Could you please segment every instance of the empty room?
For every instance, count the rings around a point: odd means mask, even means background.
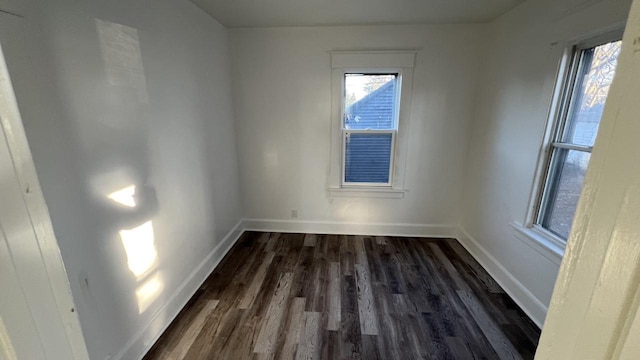
[[[0,0],[0,360],[397,359],[468,360],[640,360],[640,127],[640,0],[110,0]]]

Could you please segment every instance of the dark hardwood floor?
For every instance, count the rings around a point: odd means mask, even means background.
[[[149,352],[144,359],[466,359],[532,359],[541,332],[461,245],[452,239],[438,239],[246,232]]]

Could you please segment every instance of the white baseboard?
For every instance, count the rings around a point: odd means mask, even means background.
[[[304,233],[358,235],[385,236],[433,237],[454,238],[457,234],[457,226],[448,225],[413,224],[393,223],[357,223],[321,221],[285,220],[265,219],[244,219],[244,230],[272,232]]]
[[[149,323],[116,355],[112,359],[116,360],[141,359],[150,349],[153,345],[188,302],[198,289],[244,232],[242,218],[227,234],[222,240],[193,271],[183,282],[160,310],[158,310]]]
[[[496,259],[476,240],[470,234],[460,227],[458,231],[457,239],[505,291],[522,309],[533,321],[538,327],[542,328],[547,311],[547,306],[536,297],[521,283]]]

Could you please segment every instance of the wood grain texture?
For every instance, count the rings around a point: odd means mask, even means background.
[[[432,359],[527,359],[533,359],[540,331],[464,248],[452,239],[439,239],[246,232],[235,245],[145,357],[145,360],[166,359]]]
[[[489,292],[494,293],[502,293],[503,291],[497,283],[473,258],[456,239],[448,239],[447,243],[455,252],[460,258],[460,260],[464,262],[464,265],[468,266],[472,273],[486,288]]]
[[[329,303],[328,310],[328,320],[326,329],[335,331],[339,330],[341,319],[341,308],[340,301],[341,297],[340,290],[340,262],[331,262],[329,269],[329,283],[327,299]]]
[[[306,234],[304,238],[304,242],[303,246],[305,246],[314,247],[316,244],[316,235],[314,234]]]
[[[305,298],[294,298],[284,325],[283,330],[286,331],[286,335],[282,341],[283,342],[282,346],[278,348],[278,352],[276,358],[286,360],[293,360],[296,356],[297,347],[300,342],[303,332],[305,324]]]
[[[360,324],[358,312],[358,308],[356,282],[354,276],[344,276],[341,286],[341,319],[342,319],[340,331],[340,358],[345,359],[349,359],[361,354],[361,339],[362,335],[360,331]]]
[[[365,249],[363,236],[355,236],[355,240],[354,244],[356,257],[355,263],[357,264],[364,265],[368,265],[367,255]]]
[[[176,346],[171,353],[167,356],[172,359],[183,359],[203,327],[206,320],[218,304],[219,300],[207,300],[204,307],[192,321]]]
[[[510,341],[506,337],[501,329],[497,325],[494,320],[490,318],[484,308],[479,303],[473,294],[467,291],[458,290],[457,293],[471,313],[473,317],[480,326],[487,339],[491,344],[501,360],[517,360],[522,359],[518,352]]]
[[[255,353],[273,353],[283,315],[288,304],[288,297],[291,285],[292,273],[283,273],[280,277],[276,290],[273,296],[263,325],[260,331],[254,350]]]
[[[378,335],[378,329],[372,290],[368,272],[364,265],[357,264],[355,265],[356,273],[356,279],[358,303],[359,315],[360,320],[361,334],[366,335]]]
[[[238,308],[243,309],[247,309],[250,307],[257,296],[260,288],[262,285],[265,277],[267,273],[267,270],[272,261],[274,257],[274,252],[268,252],[264,258],[251,284],[247,290],[238,307]]]
[[[296,360],[316,360],[320,358],[321,343],[320,328],[321,313],[315,312],[305,312],[305,323],[303,332],[296,356]]]

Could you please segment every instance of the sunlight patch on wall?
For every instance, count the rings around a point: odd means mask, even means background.
[[[157,265],[158,258],[155,243],[154,231],[152,221],[150,220],[132,229],[122,229],[118,232],[127,256],[128,266],[131,271],[136,277],[139,280],[150,273]],[[133,208],[137,205],[134,195],[136,190],[136,185],[130,185],[108,195],[108,198],[122,205]]]
[[[353,200],[350,199],[341,207],[340,211],[341,217],[343,221],[353,222],[360,223],[365,223],[369,222],[371,218],[370,214],[370,210],[369,204],[360,200]]]
[[[137,300],[139,312],[141,314],[147,310],[159,296],[163,289],[164,285],[159,273],[157,273],[145,281],[137,288],[135,292]]]
[[[152,220],[148,220],[142,224],[130,229],[120,229],[118,233],[127,257],[128,268],[135,277],[138,284],[135,291],[139,313],[141,314],[148,309],[161,293],[163,289],[163,282],[157,269],[158,265],[158,256],[156,248],[153,224]],[[135,197],[136,191],[136,185],[129,185],[106,196],[117,203],[132,208],[129,216],[135,216],[135,212],[143,210],[146,204],[142,203],[138,204]]]
[[[138,100],[142,103],[148,103],[149,101],[146,84],[137,29],[127,26],[103,20],[96,19],[96,25],[106,73],[109,83],[116,86],[123,86],[132,88],[136,90],[138,96]]]
[[[112,193],[108,195],[108,198],[122,205],[130,207],[136,207],[136,202],[134,197],[135,193],[135,185],[131,185]]]
[[[119,234],[127,256],[129,270],[135,275],[137,279],[141,279],[157,266],[157,254],[155,246],[155,242],[152,221],[149,221],[137,227],[129,230],[120,230]]]

